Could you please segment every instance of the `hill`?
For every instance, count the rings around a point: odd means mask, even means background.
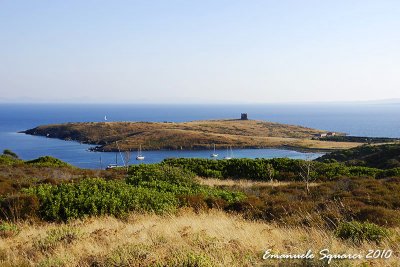
[[[168,149],[172,150],[185,149],[210,149],[212,144],[216,144],[217,148],[225,148],[229,146],[236,148],[252,148],[281,147],[303,149],[343,149],[357,146],[361,143],[313,140],[313,136],[326,132],[319,130],[300,126],[290,125],[254,120],[206,120],[177,123],[167,122],[94,122],[45,125],[24,131],[28,134],[70,140],[97,145],[96,150],[103,151],[118,151],[116,141],[121,150],[136,150],[141,144],[144,150],[153,150]]]
[[[347,165],[358,166],[362,166],[378,168],[384,169],[400,167],[400,144],[386,144],[384,145],[366,145],[350,149],[337,151],[327,154],[317,159],[317,161],[331,161],[333,160],[346,163]]]

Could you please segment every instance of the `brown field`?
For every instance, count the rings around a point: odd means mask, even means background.
[[[263,121],[249,120],[209,120],[207,121],[197,121],[178,123],[122,122],[75,123],[40,126],[26,131],[27,134],[45,136],[67,140],[71,140],[98,145],[98,150],[107,151],[118,151],[116,140],[121,150],[137,150],[140,144],[144,150],[176,149],[211,149],[212,144],[216,144],[217,148],[225,148],[229,146],[236,148],[252,148],[283,147],[295,149],[328,150],[345,149],[358,146],[360,143],[311,140],[313,136],[327,131],[319,130],[298,126],[275,123]]]
[[[279,266],[324,266],[318,254],[321,249],[328,249],[333,253],[362,253],[364,256],[369,249],[390,248],[396,252],[390,259],[366,260],[335,260],[328,266],[398,266],[399,258],[398,254],[399,244],[395,241],[399,236],[399,229],[394,229],[394,237],[378,245],[374,243],[365,243],[357,245],[335,238],[332,233],[323,229],[313,228],[287,227],[245,220],[238,216],[215,210],[198,213],[185,209],[176,214],[164,216],[133,214],[123,220],[112,217],[102,217],[73,221],[67,224],[37,223],[33,224],[23,223],[18,225],[20,232],[14,235],[0,238],[0,264],[5,267],[12,266],[278,266],[278,260],[262,260],[264,250],[271,249],[276,253],[304,253],[311,248],[317,259],[304,261],[298,260],[283,260]]]

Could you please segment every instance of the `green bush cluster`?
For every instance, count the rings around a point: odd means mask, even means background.
[[[260,180],[270,180],[272,171],[274,179],[284,181],[300,180],[299,173],[302,172],[302,165],[306,162],[302,160],[284,158],[264,159],[243,159],[221,160],[186,158],[181,158],[177,159],[167,159],[162,162],[163,165],[181,167],[203,177],[224,178]],[[320,180],[334,180],[343,177],[357,177],[382,178],[387,177],[400,176],[400,169],[383,170],[361,166],[347,166],[344,164],[335,162],[327,163],[314,161],[311,163],[313,178]]]
[[[127,183],[135,186],[154,189],[160,192],[172,193],[176,196],[195,195],[201,195],[204,197],[210,197],[219,198],[230,203],[244,199],[244,194],[200,185],[194,180],[195,174],[190,171],[178,167],[156,164],[138,165],[132,166],[129,171],[130,176],[126,180]]]
[[[53,221],[65,221],[86,216],[94,216],[107,214],[116,216],[120,216],[129,211],[143,211],[160,213],[172,211],[180,205],[186,205],[187,203],[181,200],[183,196],[200,195],[206,198],[213,198],[220,199],[228,203],[238,201],[244,199],[244,194],[220,189],[203,186],[195,182],[193,173],[176,167],[156,165],[141,165],[132,167],[129,171],[130,175],[125,181],[117,180],[112,180],[108,181],[101,178],[90,178],[84,179],[78,182],[71,182],[56,184],[41,184],[22,191],[29,196],[37,198],[40,204],[36,210],[42,219]]]
[[[150,188],[136,187],[129,185],[122,181],[109,181],[99,178],[89,178],[76,183],[65,183],[57,185],[44,184],[26,190],[27,192],[37,196],[40,201],[40,207],[39,214],[42,219],[54,221],[65,221],[72,219],[90,215],[100,215],[107,214],[119,216],[131,210],[144,211],[149,211],[159,213],[172,210],[177,206],[177,201],[173,194],[158,191]]]
[[[374,242],[379,243],[389,234],[388,230],[382,227],[372,223],[366,222],[351,221],[349,222],[344,222],[340,224],[337,228],[335,233],[338,238],[354,241],[352,242],[356,243],[360,243],[364,241],[370,241]]]
[[[3,155],[6,155],[11,157],[15,159],[19,159],[19,156],[14,152],[8,149],[6,149],[3,151]]]
[[[19,230],[18,226],[13,223],[7,222],[1,222],[0,225],[0,237],[6,238],[9,237],[14,236],[18,234],[20,230]]]
[[[49,156],[44,156],[33,160],[27,161],[24,163],[36,166],[45,167],[73,167],[73,166],[56,158]]]
[[[13,165],[22,163],[22,161],[17,158],[14,157],[7,154],[4,154],[0,155],[0,164],[3,165]]]

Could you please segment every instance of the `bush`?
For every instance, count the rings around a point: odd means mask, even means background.
[[[73,167],[73,166],[56,158],[49,156],[44,156],[33,160],[27,161],[24,163],[36,166],[45,167]]]
[[[263,159],[233,159],[228,161],[224,160],[198,159],[191,159],[182,158],[178,159],[166,159],[160,165],[165,165],[183,168],[194,173],[199,176],[204,177],[242,179],[256,180],[261,181],[270,180],[273,178],[282,181],[291,181],[300,179],[299,174],[301,170],[304,160],[291,159],[285,158]],[[323,181],[326,180],[334,180],[344,176],[357,177],[385,177],[385,171],[379,169],[366,167],[354,166],[346,166],[345,164],[336,162],[328,163],[313,161],[312,166],[313,172],[317,180]],[[398,174],[392,171],[386,175]]]
[[[369,241],[376,242],[377,244],[381,242],[384,238],[388,236],[389,232],[388,230],[375,224],[366,222],[350,221],[352,222],[346,222],[339,224],[338,228],[337,228],[335,233],[337,237],[342,238],[340,239],[350,240],[358,244],[364,241]]]
[[[398,212],[381,207],[377,206],[372,206],[370,207],[366,207],[361,209],[361,210],[356,213],[355,218],[360,221],[368,221],[379,225],[386,226],[396,226],[398,225],[400,221],[400,217]]]
[[[15,224],[7,222],[2,222],[0,225],[0,236],[3,238],[11,237],[17,235],[19,232],[19,228]]]
[[[150,188],[162,192],[171,193],[176,196],[201,195],[204,197],[213,197],[222,199],[230,203],[233,202],[238,201],[244,198],[244,194],[220,189],[203,186],[195,182],[193,173],[187,170],[177,167],[155,164],[153,165],[139,165],[131,168],[129,172],[132,176],[126,178],[126,183],[140,187]]]
[[[22,162],[22,161],[11,156],[5,154],[1,154],[3,155],[0,155],[0,164],[5,165],[14,165]]]
[[[24,220],[36,217],[39,209],[39,201],[37,197],[32,195],[26,194],[17,194],[15,195],[11,195],[0,200],[0,217],[6,220],[15,222],[19,220]]]
[[[11,157],[15,159],[19,159],[18,155],[12,151],[8,149],[6,149],[3,151],[3,155],[6,155]]]
[[[66,221],[70,219],[78,218],[91,215],[101,215],[108,214],[118,216],[122,215],[131,210],[142,211],[148,211],[160,213],[172,210],[177,206],[177,201],[172,193],[160,192],[151,188],[134,187],[121,181],[108,181],[98,178],[90,178],[77,183],[66,183],[58,185],[54,185],[44,184],[25,190],[29,193],[38,197],[40,201],[40,215],[43,219],[53,221]]]
[[[162,181],[167,182],[170,184],[183,185],[191,185],[195,183],[194,179],[195,175],[193,172],[180,168],[166,165],[152,164],[142,164],[138,165],[134,165],[130,167],[128,172],[131,176],[126,179],[127,183],[137,186],[143,182],[158,182]]]

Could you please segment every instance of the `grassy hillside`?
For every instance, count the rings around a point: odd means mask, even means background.
[[[323,161],[327,162],[332,161],[336,161],[345,163],[347,165],[372,167],[385,169],[394,168],[400,167],[400,144],[387,144],[385,145],[366,145],[351,149],[343,150],[330,153],[323,156],[317,159],[319,161]]]
[[[212,144],[216,144],[217,148],[225,148],[229,146],[237,148],[287,147],[309,149],[340,149],[354,147],[361,144],[352,142],[341,142],[313,140],[313,136],[324,131],[298,126],[252,120],[211,120],[207,121],[197,121],[178,123],[123,122],[73,123],[40,126],[26,131],[25,133],[29,134],[76,141],[98,145],[97,149],[104,151],[116,151],[117,147],[115,143],[117,141],[121,150],[136,150],[141,144],[144,150],[173,149],[211,149]]]
[[[341,253],[364,253],[378,246],[373,242],[366,242],[356,246],[339,238],[323,229],[300,227],[289,228],[281,225],[245,220],[241,216],[228,214],[221,211],[213,210],[206,212],[195,213],[189,210],[183,210],[173,215],[165,216],[150,214],[131,214],[122,221],[113,217],[100,217],[74,221],[67,224],[57,225],[48,223],[36,224],[21,223],[17,225],[18,234],[0,239],[0,262],[2,267],[21,266],[100,266],[167,266],[192,267],[231,266],[236,267],[249,266],[279,266],[301,266],[396,266],[399,259],[397,255],[388,259],[366,260],[335,260],[329,265],[317,259],[309,260],[262,260],[264,250],[271,249],[277,253],[304,253],[311,248],[316,255],[322,249],[328,249],[332,252]],[[396,251],[400,250],[398,242],[387,240],[378,245],[382,248],[391,248]],[[395,235],[399,237],[399,229],[394,229]]]
[[[243,159],[227,160],[171,159],[158,164],[134,165],[127,170],[118,168],[107,171],[85,170],[76,168],[48,156],[30,161],[19,160],[15,154],[7,153],[0,157],[0,266],[183,266],[187,267],[204,266],[328,266],[327,262],[318,260],[318,250],[327,249],[336,254],[360,253],[365,256],[369,249],[384,249],[393,251],[392,256],[387,259],[334,260],[329,266],[395,266],[399,262],[400,218],[400,169],[385,170],[333,163],[324,163],[285,159]],[[309,248],[317,255],[315,260],[263,260],[262,255],[267,248],[278,254],[305,253]],[[302,177],[304,164],[311,164],[309,191]]]

